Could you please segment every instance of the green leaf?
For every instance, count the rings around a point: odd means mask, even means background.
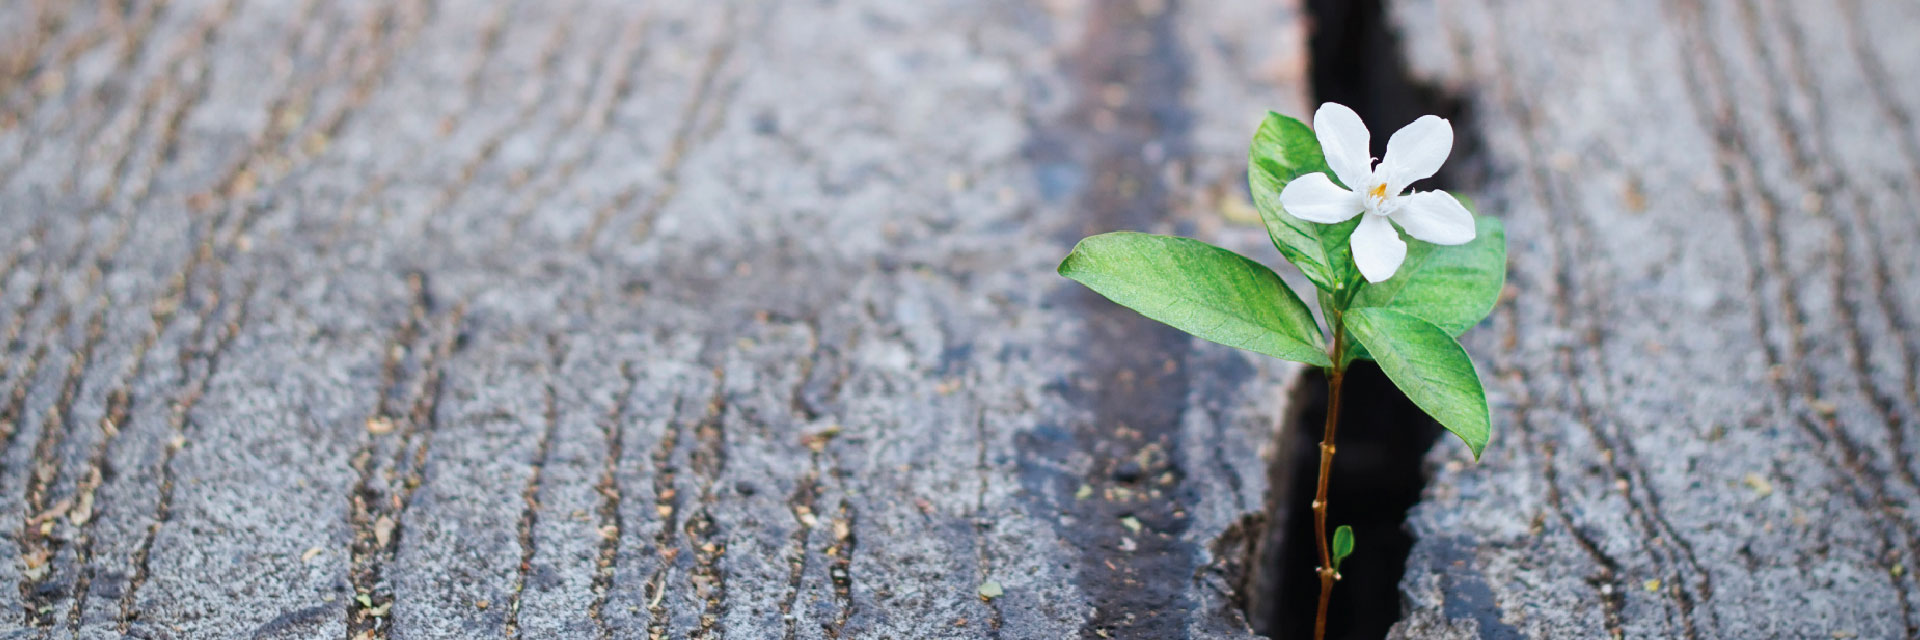
[[[1472,362],[1465,351],[1446,330],[1420,318],[1390,309],[1372,307],[1349,310],[1343,317],[1347,329],[1371,354],[1390,379],[1418,406],[1466,443],[1477,460],[1490,438],[1490,413],[1483,387]]]
[[[1456,246],[1441,246],[1412,239],[1405,261],[1392,278],[1365,286],[1356,294],[1350,306],[1388,308],[1412,315],[1439,326],[1453,336],[1458,336],[1484,319],[1494,307],[1505,284],[1506,266],[1506,248],[1504,228],[1498,219],[1488,216],[1476,216],[1476,238],[1469,243]]]
[[[1371,355],[1364,346],[1356,342],[1352,342],[1347,345],[1344,361],[1341,366],[1346,366],[1357,360],[1373,360]]]
[[[1265,175],[1276,179],[1280,187],[1301,175],[1323,171],[1338,182],[1326,163],[1323,151],[1315,134],[1307,124],[1294,118],[1270,112],[1257,130],[1250,149],[1250,163],[1263,169]],[[1273,204],[1277,205],[1278,189],[1269,193],[1274,199]],[[1261,195],[1256,187],[1256,195]]]
[[[1337,574],[1341,564],[1345,558],[1351,555],[1354,549],[1354,539],[1351,527],[1346,525],[1342,525],[1336,528],[1331,548],[1333,568]]]
[[[1120,231],[1084,238],[1060,264],[1058,273],[1080,282],[1104,296],[1143,315],[1212,342],[1318,366],[1329,366],[1321,334],[1308,309],[1271,269],[1233,252],[1192,239]]]
[[[1338,181],[1326,164],[1323,151],[1312,130],[1299,120],[1270,112],[1258,129],[1249,150],[1249,180],[1255,204],[1277,249],[1320,289],[1331,291],[1341,289],[1356,269],[1352,262],[1348,239],[1361,218],[1333,225],[1323,225],[1302,220],[1286,213],[1278,197],[1286,184],[1301,175],[1321,172]]]

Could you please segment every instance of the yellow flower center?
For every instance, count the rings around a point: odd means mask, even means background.
[[[1369,196],[1376,199],[1383,199],[1387,196],[1386,192],[1387,186],[1385,183],[1380,183],[1373,187],[1368,193]]]

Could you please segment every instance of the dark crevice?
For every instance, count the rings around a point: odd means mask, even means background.
[[[1426,478],[1421,462],[1441,432],[1440,427],[1407,399],[1372,362],[1355,362],[1346,374],[1339,433],[1328,497],[1330,526],[1350,525],[1355,531],[1356,552],[1343,563],[1329,613],[1328,638],[1381,639],[1402,614],[1398,585],[1414,540],[1404,527],[1407,511],[1419,500]],[[1318,472],[1318,445],[1324,424],[1327,402],[1326,377],[1317,369],[1301,376],[1290,391],[1290,411],[1281,433],[1281,454],[1270,478],[1278,503],[1272,521],[1276,524],[1260,557],[1266,599],[1253,602],[1257,608],[1249,617],[1257,630],[1273,638],[1311,638],[1319,589],[1318,554],[1311,509]]]
[[[1343,563],[1329,612],[1328,639],[1382,639],[1404,613],[1399,587],[1414,540],[1406,525],[1407,512],[1419,501],[1429,475],[1423,461],[1443,430],[1408,400],[1373,363],[1360,360],[1347,372],[1338,440],[1329,489],[1330,526],[1347,525],[1355,529],[1356,552]],[[1478,160],[1480,147],[1465,103],[1411,77],[1391,21],[1380,0],[1308,0],[1312,26],[1310,79],[1314,102],[1338,102],[1354,109],[1371,129],[1372,156],[1380,158],[1393,131],[1429,113],[1450,119],[1455,132],[1454,151],[1438,176],[1414,185],[1417,190],[1444,189],[1457,192],[1480,182],[1485,168]],[[1311,508],[1319,466],[1318,445],[1324,425],[1327,396],[1325,374],[1315,369],[1302,375],[1289,391],[1270,474],[1268,531],[1257,545],[1245,601],[1248,619],[1258,632],[1277,639],[1312,638],[1319,587],[1316,571],[1319,559]]]

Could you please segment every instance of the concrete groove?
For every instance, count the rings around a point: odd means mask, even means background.
[[[1625,584],[1620,575],[1620,561],[1605,550],[1593,536],[1575,522],[1560,486],[1558,466],[1555,460],[1556,443],[1546,438],[1533,418],[1535,394],[1528,383],[1530,376],[1514,363],[1515,347],[1519,341],[1519,330],[1513,305],[1506,305],[1497,310],[1503,330],[1502,347],[1496,359],[1496,376],[1518,395],[1511,410],[1522,449],[1537,454],[1543,480],[1546,484],[1545,498],[1555,517],[1582,552],[1599,567],[1598,575],[1585,577],[1585,582],[1592,586],[1602,605],[1603,620],[1608,637],[1618,640],[1624,637],[1623,618]],[[1547,441],[1536,443],[1536,437]]]
[[[252,190],[256,180],[265,176],[260,175],[263,163],[272,150],[285,144],[294,131],[306,106],[312,104],[315,92],[331,80],[326,74],[289,77],[285,83],[264,106],[265,126],[258,136],[250,140],[245,150],[215,182],[209,193],[229,201],[240,198]],[[317,0],[302,0],[293,24],[302,25],[291,38],[287,38],[276,59],[286,61],[291,68],[303,49],[309,29],[303,26],[317,22],[314,18],[321,3]],[[324,48],[352,51],[357,49],[339,47],[337,40],[329,40]],[[211,69],[202,69],[200,76],[211,75]]]
[[[365,57],[353,58],[361,65],[347,64],[345,69],[335,69],[352,75],[342,102],[322,116],[308,121],[307,135],[302,138],[303,156],[297,160],[310,162],[329,148],[331,140],[337,139],[372,94],[386,82],[400,54],[410,46],[433,12],[436,0],[415,0],[406,6],[414,16],[395,34],[385,33],[396,16],[401,15],[402,3],[382,3],[383,11],[375,12],[355,35],[363,35],[367,43],[342,48],[349,51],[370,50]],[[204,203],[221,203],[231,208],[255,190],[252,184],[264,184],[268,193],[278,189],[297,164],[294,152],[270,157],[264,149],[251,152],[211,189],[198,196]],[[233,236],[240,238],[251,225],[259,208],[248,206]],[[280,175],[270,179],[254,169],[277,164]],[[331,83],[335,78],[328,74],[315,87]],[[383,40],[388,42],[387,47],[377,46]]]
[[[282,176],[293,171],[295,153],[281,149],[301,124],[310,124],[304,141],[321,141],[319,150],[324,150],[325,141],[337,136],[351,114],[385,78],[398,51],[409,39],[400,37],[390,48],[380,47],[381,32],[399,12],[401,3],[383,3],[380,11],[373,12],[353,33],[358,39],[335,50],[348,52],[349,60],[303,82],[296,82],[267,106],[269,124],[262,136],[250,141],[247,150],[204,191],[198,195],[203,207],[240,208],[243,212],[234,234],[237,239],[250,227],[255,209],[244,204],[263,185],[271,185],[275,178],[266,174],[271,166]],[[318,118],[302,123],[287,122],[295,104],[311,103],[314,91],[336,83],[336,73],[360,71],[350,84],[347,99]],[[292,92],[303,90],[309,96],[301,100],[288,99]],[[317,150],[309,149],[308,156],[317,155]]]
[[[1913,116],[1887,91],[1893,82],[1878,51],[1871,46],[1863,20],[1860,3],[1856,0],[1846,0],[1843,10],[1847,17],[1842,23],[1848,30],[1851,52],[1867,79],[1866,87],[1883,114],[1902,135],[1898,136],[1900,149],[1912,176],[1904,193],[1910,206],[1915,204],[1915,196],[1920,194],[1920,129],[1916,129]],[[1867,244],[1872,260],[1872,268],[1868,272],[1876,298],[1893,325],[1905,379],[1905,393],[1909,404],[1920,412],[1920,352],[1920,326],[1912,322],[1889,285],[1895,279],[1890,275],[1886,257],[1887,251],[1880,246],[1880,235],[1875,234]],[[1865,209],[1855,209],[1854,214],[1862,228],[1867,228]]]
[[[1049,441],[1040,430],[1022,431],[1013,444],[1020,469],[1053,469],[1019,474],[1021,501],[1048,520],[1051,532],[1072,549],[1074,581],[1092,608],[1071,633],[1088,640],[1106,637],[1146,637],[1180,640],[1205,636],[1180,622],[1204,604],[1206,591],[1192,587],[1194,573],[1204,566],[1202,540],[1189,536],[1200,488],[1182,460],[1206,458],[1182,437],[1196,379],[1193,342],[1187,335],[1108,302],[1083,288],[1060,288],[1047,302],[1071,309],[1082,330],[1049,339],[1047,350],[1071,359],[1074,372],[1059,397],[1074,413],[1060,421],[1066,435]],[[1195,104],[1182,97],[1201,83],[1181,21],[1206,9],[1203,2],[1128,3],[1096,3],[1072,18],[1072,27],[1084,33],[1058,54],[1073,71],[1062,79],[1063,103],[1052,116],[1036,122],[1024,155],[1042,162],[1078,164],[1085,177],[1061,195],[1072,214],[1054,222],[1045,233],[1064,247],[1084,235],[1121,230],[1161,230],[1184,189],[1177,172],[1165,169],[1195,161]],[[1077,496],[1081,485],[1092,489],[1088,497]]]
[[[1808,342],[1803,319],[1807,312],[1788,274],[1793,272],[1782,252],[1785,236],[1781,227],[1781,218],[1788,209],[1779,196],[1760,179],[1759,158],[1748,145],[1736,111],[1730,106],[1727,111],[1732,155],[1745,161],[1743,174],[1758,195],[1760,219],[1756,225],[1762,233],[1763,269],[1767,270],[1769,280],[1779,283],[1780,314],[1788,328],[1786,356],[1787,375],[1781,377],[1781,383],[1794,387],[1801,399],[1800,417],[1804,420],[1823,424],[1825,432],[1839,450],[1850,471],[1867,486],[1869,495],[1895,525],[1905,533],[1910,557],[1914,546],[1920,545],[1920,535],[1911,521],[1899,516],[1883,480],[1878,475],[1865,471],[1863,446],[1839,428],[1832,417],[1819,418],[1813,416],[1827,382],[1816,369],[1808,366]],[[1724,61],[1711,43],[1701,43],[1718,81],[1714,86],[1722,91],[1721,99],[1732,105],[1732,96],[1728,94]],[[1747,213],[1748,207],[1735,207],[1736,213]]]
[[[852,586],[854,582],[853,560],[857,547],[858,514],[849,501],[843,496],[833,519],[833,541],[826,551],[827,557],[831,559],[830,576],[838,608],[833,624],[828,633],[829,638],[843,638],[850,620],[856,612],[857,604],[852,595]],[[836,478],[842,474],[835,473]]]
[[[103,513],[103,505],[91,498],[105,482],[104,471],[109,451],[120,433],[131,425],[129,418],[133,400],[132,386],[145,372],[148,353],[176,317],[171,315],[167,326],[155,323],[131,352],[129,370],[114,389],[107,394],[107,408],[99,424],[104,435],[88,459],[89,471],[77,490],[83,504],[94,503],[92,512],[80,512],[89,515],[77,535],[75,564],[80,568],[72,590],[74,600],[69,613],[69,631],[77,635],[80,631],[95,574],[94,553],[95,531]],[[149,308],[149,319],[157,319],[158,314]]]
[[[982,584],[994,577],[994,567],[992,559],[986,549],[984,538],[991,522],[988,517],[986,497],[992,475],[987,459],[987,444],[988,434],[986,409],[978,409],[974,422],[974,435],[977,445],[974,464],[978,482],[971,517],[971,527],[975,540],[978,580]],[[988,623],[988,637],[992,640],[1000,640],[1005,619],[999,603],[993,600],[986,601],[991,617]]]
[[[158,150],[154,157],[155,164],[164,164],[176,156],[183,142],[184,123],[197,104],[206,97],[211,81],[212,55],[199,55],[200,63],[195,69],[181,98],[160,122]],[[227,24],[237,5],[238,0],[228,0],[217,10],[202,18],[194,35],[181,49],[179,69],[185,68],[184,62],[212,48],[220,34],[221,27]],[[150,189],[158,168],[156,167],[132,194],[134,200],[143,200]],[[151,99],[157,101],[162,92],[156,88]],[[164,87],[168,76],[153,86]],[[143,106],[140,111],[150,111],[153,107]],[[199,49],[191,48],[197,42]]]
[[[1867,217],[1870,207],[1866,198],[1867,186],[1858,184],[1841,172],[1834,178],[1855,194],[1855,205],[1844,223],[1858,231],[1862,237],[1860,244],[1864,248],[1867,279],[1875,302],[1890,324],[1896,339],[1892,343],[1900,364],[1898,374],[1902,377],[1909,424],[1920,419],[1920,391],[1915,382],[1920,378],[1920,337],[1915,336],[1916,325],[1911,322],[1890,285],[1893,280],[1888,266],[1885,234],[1865,232],[1876,227]],[[1845,2],[1848,18],[1841,23],[1847,29],[1852,52],[1868,82],[1868,86],[1883,114],[1900,131],[1902,155],[1916,183],[1920,184],[1920,132],[1916,132],[1911,118],[1887,92],[1884,65],[1866,37],[1858,2]],[[1788,31],[1795,71],[1806,76],[1802,84],[1812,85],[1814,65],[1806,60],[1807,50],[1797,25],[1788,20],[1784,26]],[[1829,121],[1828,112],[1819,92],[1811,92],[1816,120]],[[1920,185],[1901,192],[1902,199],[1909,208],[1920,205]],[[1831,157],[1837,155],[1832,140],[1821,136],[1823,154]],[[1912,474],[1913,461],[1902,460]]]
[[[1704,62],[1690,62],[1683,66],[1691,78],[1702,72],[1694,68],[1697,63],[1703,67],[1718,98],[1714,107],[1702,97],[1694,99],[1694,109],[1707,130],[1716,132],[1717,159],[1726,189],[1726,197],[1743,236],[1752,290],[1766,291],[1765,283],[1781,281],[1782,263],[1778,222],[1780,205],[1764,187],[1757,190],[1761,221],[1752,220],[1742,185],[1756,185],[1757,160],[1746,147],[1735,106],[1728,102],[1727,73],[1715,47],[1709,42],[1687,40],[1691,48],[1705,58]],[[1887,510],[1892,509],[1881,484],[1861,466],[1859,448],[1829,420],[1823,429],[1804,404],[1816,397],[1811,376],[1804,374],[1804,340],[1796,316],[1800,308],[1789,286],[1782,286],[1778,296],[1788,332],[1786,356],[1773,346],[1763,305],[1753,305],[1757,336],[1765,347],[1769,369],[1785,371],[1787,375],[1769,376],[1782,414],[1792,415],[1794,422],[1825,451],[1836,457],[1825,460],[1833,469],[1845,474],[1854,490],[1848,492],[1861,509],[1885,512],[1887,524],[1913,541],[1912,524]],[[1913,558],[1911,546],[1883,527],[1876,531],[1888,556]],[[1889,569],[1888,573],[1905,621],[1913,619],[1912,597],[1905,583]],[[1689,0],[1680,13],[1683,25],[1703,23],[1700,0]],[[1790,399],[1798,396],[1802,406],[1794,407]]]
[[[1693,617],[1693,596],[1681,587],[1687,583],[1678,566],[1686,561],[1666,545],[1677,536],[1661,529],[1665,519],[1650,506],[1658,502],[1636,496],[1636,486],[1651,496],[1653,491],[1641,473],[1644,465],[1629,438],[1619,432],[1618,424],[1609,429],[1597,415],[1596,407],[1613,404],[1604,390],[1598,399],[1590,398],[1584,382],[1597,379],[1604,389],[1607,385],[1603,372],[1610,370],[1603,359],[1605,341],[1595,319],[1598,312],[1589,295],[1578,295],[1577,302],[1570,292],[1588,290],[1585,283],[1595,279],[1574,274],[1573,261],[1565,257],[1579,254],[1568,235],[1589,237],[1580,228],[1570,235],[1558,224],[1548,238],[1556,248],[1554,311],[1558,326],[1583,335],[1584,349],[1565,344],[1557,348],[1557,378],[1566,381],[1573,406],[1569,407],[1590,438],[1600,444],[1602,465],[1637,521],[1641,544],[1657,564],[1670,567],[1661,574],[1675,588],[1664,591],[1678,612],[1681,633],[1690,640],[1701,637]],[[1539,170],[1532,172],[1549,210],[1564,210],[1567,206],[1549,177]],[[1701,584],[1700,593],[1710,593],[1710,576],[1695,563],[1689,567]],[[1581,361],[1588,356],[1599,359],[1591,369]],[[1522,130],[1522,135],[1531,137],[1531,130]]]
[[[10,449],[18,429],[20,417],[25,411],[27,387],[35,377],[48,349],[47,345],[42,342],[36,344],[33,352],[21,359],[24,363],[15,377],[4,406],[0,406],[0,444],[0,451]],[[18,331],[29,321],[29,316],[38,310],[45,297],[45,284],[37,281],[29,305],[16,317],[16,324],[9,329],[15,334],[7,350],[9,361],[22,352],[24,335]],[[9,366],[7,370],[12,371],[15,367]]]
[[[521,496],[524,505],[517,527],[517,539],[520,549],[520,557],[513,589],[509,601],[505,626],[507,638],[520,638],[519,611],[535,554],[537,541],[534,532],[538,525],[540,506],[539,497],[544,470],[551,462],[554,437],[559,425],[558,394],[555,381],[567,355],[557,334],[548,334],[547,347],[549,354],[544,392],[544,427],[538,442],[527,482]]]
[[[680,446],[679,439],[686,423],[682,418],[682,400],[676,397],[673,408],[669,412],[663,435],[651,455],[654,503],[654,514],[661,523],[653,541],[652,555],[659,559],[659,566],[649,578],[647,592],[649,616],[646,636],[651,640],[663,640],[669,637],[671,630],[671,619],[665,598],[679,554],[678,538],[679,528],[678,524],[682,506],[676,482],[680,467],[676,459]]]
[[[56,304],[43,325],[36,327],[33,350],[15,377],[5,405],[0,408],[0,452],[11,451],[21,434],[21,427],[27,413],[30,387],[39,377],[55,340],[70,321],[74,310],[71,301],[57,299],[61,295],[55,292]],[[29,334],[25,329],[32,321],[32,317],[43,312],[48,299],[49,282],[58,287],[59,276],[55,276],[53,259],[42,263],[35,279],[35,287],[26,306],[19,314],[9,332],[13,334],[6,351],[11,356],[22,352]],[[63,275],[77,272],[88,254],[95,255],[97,260],[105,259],[87,240],[90,235],[75,241],[59,273]],[[28,517],[38,514],[23,514]]]
[[[158,534],[171,517],[178,454],[192,443],[194,434],[192,413],[213,377],[218,374],[221,357],[247,322],[248,308],[255,283],[247,282],[237,300],[210,304],[206,315],[201,317],[197,333],[202,333],[213,321],[215,312],[230,306],[235,308],[232,319],[226,322],[212,349],[200,355],[201,370],[178,392],[170,414],[169,427],[174,439],[166,445],[159,463],[160,475],[159,498],[145,534],[135,551],[133,559],[134,573],[129,579],[120,601],[119,633],[126,634],[140,618],[139,594],[151,573],[149,562]]]
[[[620,35],[614,51],[608,55],[617,61],[615,67],[603,77],[612,77],[612,82],[594,81],[589,86],[610,86],[601,99],[583,101],[575,112],[567,117],[562,129],[569,130],[584,128],[585,132],[597,136],[604,135],[612,113],[631,99],[636,83],[635,77],[644,66],[652,50],[644,34],[651,22],[649,13],[629,22]],[[528,194],[520,199],[508,217],[507,228],[522,232],[541,204],[548,202],[573,180],[574,173],[582,166],[598,160],[607,145],[595,145],[573,155],[541,174],[541,180],[522,192]],[[539,166],[552,166],[557,145],[546,148],[546,156]],[[596,77],[601,77],[602,65],[597,63],[595,69]]]
[[[479,53],[469,73],[465,75],[463,83],[466,103],[470,105],[478,103],[485,71],[501,50],[502,36],[507,24],[507,17],[523,4],[518,0],[496,3],[497,8],[481,26],[479,44]]]
[[[445,213],[464,196],[481,168],[494,160],[501,147],[509,137],[523,132],[555,89],[556,84],[561,78],[557,70],[571,34],[572,23],[563,21],[555,25],[542,50],[535,77],[539,91],[520,91],[521,100],[513,116],[492,132],[481,142],[476,153],[461,165],[453,179],[448,181],[434,202],[428,209],[429,215],[422,219],[420,235],[426,235],[432,220]]]
[[[459,347],[457,343],[466,312],[466,302],[456,304],[447,314],[445,335],[433,349],[431,362],[424,366],[425,374],[407,420],[408,427],[400,451],[405,452],[409,446],[413,450],[412,460],[401,482],[396,510],[390,514],[394,522],[390,543],[382,550],[386,555],[380,557],[385,562],[391,562],[408,530],[408,521],[405,517],[413,503],[416,492],[425,482],[424,473],[435,435],[439,429],[438,410],[444,397],[446,364]],[[375,639],[391,637],[392,626],[375,628],[376,633],[367,637]],[[381,593],[385,599],[379,603],[386,606],[398,601],[390,587]],[[417,437],[420,441],[416,447],[413,442]]]
[[[207,56],[200,55],[209,49],[220,28],[231,14],[237,2],[230,1],[216,9],[207,12],[197,23],[196,29],[181,40],[161,66],[167,70],[153,83],[140,93],[140,98],[129,102],[138,113],[137,119],[144,122],[155,113],[156,101],[170,89],[175,76],[191,60],[199,57],[199,71],[195,78],[205,78],[211,63]],[[14,165],[0,169],[0,185],[10,181],[15,173],[36,154],[38,137],[29,137]],[[172,126],[177,126],[185,111],[204,90],[202,83],[192,89],[173,115],[164,120]],[[111,112],[82,143],[82,150],[95,146],[112,123]],[[131,145],[123,145],[122,154],[108,165],[116,175],[125,162],[125,156],[132,153]],[[163,149],[170,141],[171,128],[161,136]],[[70,172],[68,188],[72,186],[72,176]],[[77,158],[76,163],[85,159]]]
[[[641,385],[632,362],[622,362],[619,369],[624,382],[623,390],[615,397],[613,407],[607,417],[601,421],[601,436],[608,445],[597,490],[601,497],[598,511],[601,541],[593,568],[592,590],[593,598],[586,614],[595,622],[598,635],[602,640],[611,640],[615,633],[603,615],[609,600],[618,561],[625,514],[624,496],[618,484],[618,468],[625,451],[627,408]]]
[[[349,499],[351,600],[345,608],[345,627],[352,638],[388,638],[393,631],[389,614],[397,598],[385,575],[406,532],[406,516],[415,491],[424,483],[423,471],[438,424],[437,408],[443,392],[445,366],[455,347],[465,313],[465,303],[456,303],[437,320],[426,275],[415,272],[407,278],[410,300],[407,318],[383,348],[386,355],[382,368],[380,391],[367,422],[366,437],[352,462],[358,477]],[[407,376],[409,356],[414,356],[416,376]],[[442,325],[437,339],[431,326]]]
[[[476,104],[481,79],[500,51],[501,35],[510,11],[518,3],[502,3],[500,9],[491,14],[482,28],[480,52],[464,75],[463,85],[467,88],[466,101],[469,105]],[[378,201],[392,182],[392,175],[374,175],[364,182],[346,202],[330,231],[327,246],[338,246],[351,227],[359,221],[358,214],[360,209]],[[459,128],[462,114],[456,111],[444,120],[443,131],[448,132]],[[428,149],[416,148],[410,151],[409,164],[416,164]]]
[[[152,34],[158,22],[164,2],[142,3],[132,23],[126,27],[120,54],[117,59],[116,72],[132,74],[141,60],[151,54]],[[121,177],[134,146],[131,142],[148,120],[150,109],[135,109],[130,115],[140,126],[129,130],[127,136],[119,141],[117,159],[104,165],[110,167],[105,181],[97,192],[96,199],[111,202],[117,178]],[[130,113],[125,107],[133,101],[123,98],[102,109],[100,121],[95,130],[81,146],[68,182],[69,188],[76,190],[80,175],[105,130],[111,127],[118,115]],[[94,90],[96,101],[109,103],[107,85],[99,85]]]
[[[1659,509],[1659,497],[1645,474],[1645,465],[1630,437],[1618,423],[1605,430],[1596,418],[1596,403],[1588,397],[1582,381],[1597,379],[1603,391],[1597,406],[1613,406],[1611,385],[1604,372],[1613,370],[1606,359],[1606,341],[1600,318],[1603,312],[1596,300],[1609,298],[1605,291],[1595,292],[1589,284],[1606,282],[1592,271],[1592,262],[1582,262],[1590,272],[1576,275],[1572,255],[1585,255],[1592,247],[1574,248],[1574,239],[1595,237],[1585,215],[1568,216],[1574,229],[1554,224],[1548,237],[1554,246],[1556,287],[1553,305],[1556,323],[1583,336],[1586,349],[1580,350],[1594,359],[1593,372],[1576,363],[1574,346],[1559,346],[1559,376],[1569,383],[1579,421],[1602,447],[1601,462],[1638,520],[1643,546],[1659,552],[1652,557],[1669,568],[1661,573],[1669,588],[1662,590],[1680,614],[1680,630],[1688,639],[1701,636],[1693,610],[1712,598],[1711,574],[1696,560],[1690,545]],[[1546,210],[1566,210],[1573,206],[1564,195],[1565,188],[1547,170],[1531,115],[1517,108],[1512,114],[1530,153],[1528,177]],[[1580,291],[1577,313],[1568,295],[1571,291]],[[1510,52],[1499,59],[1511,67]],[[1511,104],[1512,88],[1504,88]],[[1693,579],[1680,572],[1682,564]],[[1635,494],[1638,487],[1645,497]]]
[[[1904,427],[1914,424],[1903,417],[1893,395],[1879,387],[1865,360],[1872,351],[1860,322],[1858,309],[1849,295],[1852,289],[1848,266],[1856,262],[1848,237],[1854,235],[1850,215],[1819,216],[1826,224],[1831,276],[1830,283],[1834,313],[1845,335],[1842,345],[1853,380],[1885,429],[1893,473],[1913,491],[1920,491],[1920,480],[1915,477],[1913,457],[1906,444]],[[1831,143],[1811,126],[1813,144],[1804,142],[1785,102],[1787,94],[1772,72],[1764,77],[1775,97],[1771,113],[1785,143],[1795,173],[1802,186],[1818,194],[1823,202],[1839,202],[1838,191],[1847,193],[1856,217],[1870,206],[1866,198],[1821,158],[1839,157]],[[1817,119],[1824,119],[1824,108],[1815,96],[1820,95],[1802,61],[1804,53],[1796,37],[1786,37],[1795,93],[1809,97]],[[1776,71],[1778,65],[1760,33],[1759,19],[1752,0],[1742,0],[1740,15],[1753,51],[1769,71]],[[1920,628],[1909,623],[1909,634],[1920,634]],[[1883,303],[1883,312],[1892,310]]]
[[[58,36],[66,35],[65,29],[70,22],[66,13],[55,10],[52,6],[54,0],[36,0],[37,22],[27,35],[27,42],[14,50],[6,52],[8,56],[0,61],[0,107],[8,107],[22,87],[33,87],[47,70],[66,66],[88,43],[86,39],[78,39],[76,44],[50,57],[46,63],[36,64],[42,49]],[[10,109],[0,113],[0,123],[11,123],[20,113]],[[27,102],[18,107],[23,110],[32,103]],[[11,127],[0,125],[0,132]]]
[[[130,371],[107,397],[107,408],[99,424],[104,434],[88,460],[88,472],[76,489],[83,505],[105,484],[108,455],[121,432],[131,425],[132,386],[145,373],[149,352],[157,344],[162,333],[173,327],[180,317],[178,311],[188,291],[190,277],[211,254],[209,245],[204,242],[189,254],[181,269],[170,278],[166,289],[156,293],[146,312],[151,328],[134,348],[130,357]],[[69,626],[73,633],[80,631],[96,574],[96,530],[104,515],[105,501],[96,501],[79,529],[74,562],[80,572],[74,581],[73,602],[69,614]],[[114,243],[116,253],[130,231],[134,219],[131,215],[121,228],[119,237]],[[145,570],[144,554],[149,553],[151,538],[142,541],[138,566]],[[203,335],[207,317],[201,316],[195,331],[196,341]],[[173,452],[170,447],[165,454],[169,460]],[[183,359],[188,351],[182,348]]]
[[[0,79],[0,99],[10,97],[12,90],[23,83],[26,74],[35,67],[33,63],[45,41],[58,33],[63,25],[64,15],[51,11],[48,6],[50,0],[38,0],[34,8],[35,21],[26,42],[20,46],[5,51],[5,57],[0,59]]]
[[[718,564],[727,551],[727,545],[713,518],[714,487],[725,468],[727,458],[725,421],[728,417],[727,376],[724,368],[717,366],[713,368],[714,393],[707,403],[705,416],[691,427],[696,443],[689,455],[690,466],[695,473],[699,491],[697,510],[684,524],[685,534],[693,559],[688,578],[696,595],[704,604],[696,626],[688,631],[688,639],[725,638],[725,628],[721,616],[727,606],[726,572]]]
[[[694,92],[679,116],[669,148],[665,151],[656,172],[661,180],[655,192],[642,207],[636,227],[635,241],[644,238],[654,219],[676,193],[680,166],[694,144],[694,136],[712,94],[714,82],[737,45],[733,13],[729,11],[725,17],[727,28],[721,40],[709,49],[697,80]],[[580,249],[592,249],[602,231],[616,214],[634,202],[643,190],[641,184],[633,184],[613,197],[609,203],[597,210],[576,244]]]
[[[46,412],[40,436],[33,453],[34,466],[25,489],[26,514],[16,539],[30,567],[37,560],[43,569],[37,577],[25,576],[17,587],[28,608],[26,616],[30,626],[46,628],[53,624],[51,594],[43,593],[42,586],[55,569],[48,537],[56,520],[71,510],[71,502],[61,503],[67,506],[50,513],[49,494],[60,470],[60,458],[54,454],[60,442],[75,428],[72,416],[83,375],[91,363],[104,335],[105,316],[109,307],[106,293],[97,296],[94,312],[85,323],[83,343],[71,357],[58,396]],[[101,269],[90,270],[89,282],[97,288],[101,277]]]
[[[818,452],[811,457],[811,469],[798,483],[792,495],[786,499],[799,526],[792,535],[793,553],[785,558],[789,566],[787,593],[781,603],[780,610],[784,623],[784,639],[793,640],[797,637],[799,621],[793,612],[803,586],[803,581],[811,556],[809,549],[809,540],[813,527],[812,523],[817,521],[816,511],[818,495]]]

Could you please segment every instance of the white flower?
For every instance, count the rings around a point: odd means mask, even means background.
[[[1279,197],[1287,213],[1315,223],[1334,224],[1365,214],[1350,238],[1352,251],[1358,270],[1370,283],[1388,280],[1404,261],[1408,247],[1388,221],[1396,223],[1415,239],[1441,245],[1459,245],[1475,238],[1475,225],[1470,212],[1452,196],[1442,191],[1404,192],[1409,184],[1432,176],[1449,156],[1454,136],[1448,120],[1432,115],[1422,117],[1391,135],[1385,157],[1376,168],[1369,153],[1370,134],[1358,115],[1346,106],[1331,102],[1323,104],[1314,116],[1314,128],[1330,168],[1340,181],[1355,190],[1342,189],[1323,173],[1304,174],[1286,185]]]

